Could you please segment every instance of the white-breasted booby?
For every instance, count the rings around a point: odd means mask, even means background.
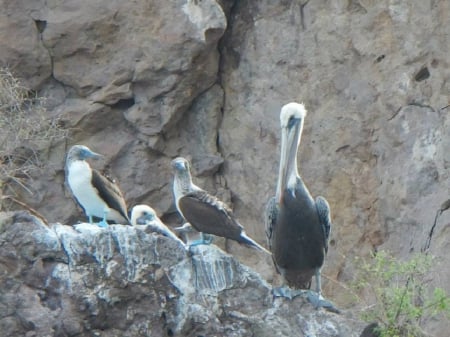
[[[98,224],[101,227],[107,227],[107,220],[123,224],[131,224],[128,217],[126,203],[122,194],[118,186],[110,179],[104,176],[98,171],[92,168],[85,160],[89,158],[97,159],[104,156],[94,152],[84,145],[73,145],[67,153],[65,171],[68,185],[76,201],[83,209],[90,223],[93,224],[93,216],[102,219]]]
[[[304,120],[307,112],[302,104],[290,103],[283,106],[280,113],[281,133],[281,151],[278,182],[275,196],[270,199],[266,209],[266,233],[275,266],[289,286],[298,289],[309,289],[314,275],[316,282],[316,293],[308,291],[308,299],[317,306],[322,306],[332,310],[335,307],[321,296],[321,270],[328,248],[328,243],[331,225],[329,204],[324,198],[319,196],[314,200],[299,174],[297,167],[297,154],[300,143]],[[303,293],[280,288],[279,295],[290,297]]]
[[[131,223],[133,226],[140,225],[144,225],[149,227],[151,231],[164,236],[172,239],[180,243],[184,248],[185,246],[184,242],[163,223],[156,214],[153,208],[147,205],[141,204],[133,207],[131,213]]]
[[[267,250],[252,239],[247,236],[243,228],[234,217],[232,211],[228,206],[193,183],[188,162],[185,158],[179,157],[172,161],[172,165],[174,172],[174,179],[173,190],[177,209],[181,216],[199,232],[211,234],[231,239],[258,249],[271,254]]]

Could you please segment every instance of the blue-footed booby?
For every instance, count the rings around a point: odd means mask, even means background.
[[[247,236],[243,228],[235,218],[231,210],[228,206],[193,183],[191,175],[189,162],[185,158],[179,157],[172,161],[172,165],[174,172],[174,180],[173,189],[176,207],[181,216],[199,232],[211,234],[234,240],[240,243],[248,245],[270,254],[267,250],[252,239]]]
[[[89,158],[97,159],[104,156],[94,152],[84,145],[73,145],[67,153],[65,171],[68,185],[76,201],[83,209],[90,223],[93,224],[93,216],[102,219],[97,225],[101,227],[108,227],[107,220],[123,224],[131,224],[127,214],[127,207],[123,196],[119,188],[114,181],[104,176],[99,172],[91,167],[85,160]]]
[[[151,231],[169,238],[176,241],[185,247],[185,243],[167,227],[159,218],[153,208],[147,205],[141,204],[133,207],[131,213],[131,223],[133,226],[140,225],[145,225],[149,227]]]
[[[304,120],[307,113],[303,105],[296,103],[290,103],[283,106],[280,113],[281,133],[281,151],[278,181],[276,191],[276,195],[269,200],[266,210],[266,233],[275,266],[288,285],[294,289],[280,288],[274,291],[275,295],[290,297],[296,296],[305,292],[304,290],[296,291],[296,289],[309,289],[314,275],[316,283],[316,294],[310,290],[306,291],[308,298],[317,307],[321,306],[331,310],[335,309],[333,305],[321,296],[321,270],[328,248],[328,243],[331,225],[329,205],[325,198],[319,196],[314,200],[298,172],[297,163],[297,154],[300,143]]]

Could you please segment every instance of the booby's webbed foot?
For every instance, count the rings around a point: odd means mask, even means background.
[[[192,241],[189,245],[189,247],[192,247],[202,245],[207,245],[208,243],[203,240],[194,240],[196,241]]]
[[[106,220],[103,220],[99,222],[98,221],[97,226],[103,228],[107,228],[108,226],[108,222],[107,224]]]
[[[194,246],[203,245],[208,245],[212,243],[212,237],[208,235],[207,236],[203,235],[199,238],[201,239],[192,241],[189,245],[190,247]]]
[[[292,300],[294,298],[305,294],[305,290],[297,289],[292,289],[288,287],[284,286],[282,287],[276,287],[272,288],[272,295],[275,297],[284,297]]]
[[[307,298],[310,303],[317,309],[321,307],[327,310],[328,311],[336,313],[340,313],[340,310],[336,308],[332,302],[325,299],[321,294],[311,290],[307,290]]]
[[[213,236],[211,235],[202,233],[202,239],[207,245],[211,244],[213,240]]]

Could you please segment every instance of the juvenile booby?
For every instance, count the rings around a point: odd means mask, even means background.
[[[119,188],[114,181],[104,176],[99,172],[91,167],[85,160],[89,158],[97,159],[104,156],[94,152],[84,145],[73,145],[67,153],[65,171],[68,185],[76,201],[83,209],[90,223],[93,224],[93,216],[102,219],[97,225],[101,227],[108,227],[107,220],[114,221],[115,223],[130,224],[130,221],[127,215],[127,207],[123,196]]]
[[[231,210],[228,206],[193,183],[190,171],[190,167],[188,161],[182,157],[178,157],[172,161],[172,165],[174,172],[174,181],[173,188],[176,206],[180,215],[198,231],[204,233],[212,234],[234,240],[238,242],[261,250],[270,254],[266,249],[247,236],[243,228],[234,217]]]
[[[266,233],[275,266],[289,286],[298,289],[309,289],[314,275],[316,282],[316,293],[308,290],[308,299],[317,306],[321,306],[333,309],[332,304],[321,297],[321,270],[328,247],[328,242],[331,225],[329,205],[325,198],[319,196],[314,200],[299,174],[297,167],[297,153],[300,143],[304,120],[307,113],[303,105],[296,103],[290,103],[283,106],[280,113],[281,133],[281,151],[279,172],[276,195],[269,200],[266,210]],[[290,297],[298,295],[303,291],[289,293],[289,289],[279,290],[279,295]]]
[[[149,227],[151,231],[167,237],[172,239],[180,243],[184,248],[185,246],[184,242],[177,237],[158,217],[154,209],[147,205],[140,204],[133,207],[131,213],[131,223],[133,226],[140,225],[145,225]]]

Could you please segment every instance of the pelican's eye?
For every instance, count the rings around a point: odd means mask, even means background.
[[[288,128],[292,128],[298,121],[298,119],[293,116],[291,116],[288,121]]]

